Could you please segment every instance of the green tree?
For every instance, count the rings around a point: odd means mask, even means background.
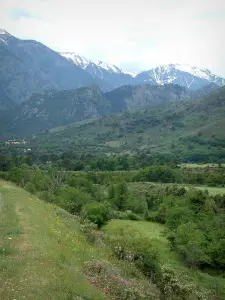
[[[128,197],[128,188],[126,182],[122,181],[116,185],[116,206],[117,206],[119,210],[123,210],[125,207],[126,202]]]
[[[205,236],[203,232],[197,228],[196,224],[192,222],[188,222],[188,223],[180,225],[177,230],[176,234],[175,243],[177,249],[183,257],[186,263],[191,266],[193,267],[197,267],[201,265],[202,264],[210,264],[210,258],[207,254],[207,241]]]
[[[111,208],[110,204],[107,202],[91,202],[84,205],[83,210],[83,215],[85,216],[91,221],[96,224],[97,224],[98,228],[100,228],[107,223],[110,218]]]

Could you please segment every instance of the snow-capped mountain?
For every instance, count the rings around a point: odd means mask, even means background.
[[[85,70],[89,68],[87,67],[93,67],[91,68],[96,69],[101,70],[102,69],[107,71],[111,73],[124,73],[123,71],[116,66],[102,61],[101,60],[93,61],[81,55],[71,52],[62,52],[64,53],[59,53],[68,60],[72,62],[78,66]],[[96,74],[96,72],[93,72],[91,73]]]
[[[225,85],[225,79],[216,75],[212,73],[207,69],[201,69],[195,66],[184,64],[171,64],[167,65],[161,65],[153,69],[139,73],[135,78],[137,83],[144,83],[142,82],[160,85],[167,84],[171,83],[180,85],[191,90],[197,90],[209,84],[209,83],[213,83],[219,86]]]
[[[111,64],[109,64],[100,60],[99,60],[95,62],[82,56],[77,54],[73,52],[62,52],[60,54],[77,65],[81,67],[82,67],[85,71],[88,66],[97,67],[108,71],[112,73],[123,73],[123,71],[116,66]]]
[[[139,74],[125,71],[114,65],[106,63],[101,60],[95,61],[88,59],[84,56],[69,52],[63,53],[58,53],[42,44],[34,40],[25,40],[19,39],[2,29],[0,29],[0,93],[9,99],[16,103],[21,103],[27,100],[35,93],[40,93],[51,90],[73,89],[94,84],[98,85],[102,91],[110,91],[116,88],[126,85],[134,85],[146,83],[154,85],[162,85],[171,83],[179,85],[193,91],[200,89],[212,83],[218,86],[225,85],[225,79],[213,74],[207,69],[201,69],[194,66],[174,64],[166,65],[162,65],[148,71],[140,72]],[[6,107],[5,101],[1,100],[0,106]]]
[[[68,61],[72,62],[78,66],[80,67],[91,75],[96,79],[97,78],[104,81],[105,85],[104,90],[110,90],[118,87],[124,85],[130,84],[134,84],[134,80],[132,76],[123,71],[118,67],[114,65],[101,61],[102,60],[95,61],[85,58],[85,57],[72,52],[62,52],[64,53],[60,53],[63,57],[67,58]]]
[[[75,53],[68,52],[64,53],[59,53],[70,61],[79,66],[93,76],[101,79],[108,83],[108,89],[118,87],[123,85],[130,84],[134,85],[136,84],[147,83],[159,85],[169,84],[171,83],[180,85],[186,88],[194,91],[200,89],[208,84],[213,83],[219,86],[225,85],[225,79],[214,74],[208,69],[202,69],[195,66],[190,65],[186,64],[177,64],[161,65],[148,71],[144,71],[139,73],[133,72],[129,72],[122,70],[116,66],[100,61],[93,61]]]

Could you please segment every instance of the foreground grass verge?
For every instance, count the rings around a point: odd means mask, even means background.
[[[8,300],[15,299],[43,299],[52,299],[56,300],[60,299],[86,299],[95,300],[107,299],[103,292],[98,290],[91,286],[81,272],[82,266],[85,262],[103,259],[100,253],[94,248],[88,244],[83,236],[75,229],[78,225],[74,219],[65,220],[57,214],[58,208],[53,205],[44,203],[36,197],[17,187],[0,180],[0,211],[1,215],[0,222],[0,299]]]

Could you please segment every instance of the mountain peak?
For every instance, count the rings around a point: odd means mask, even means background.
[[[11,36],[6,30],[2,29],[0,29],[0,35],[6,35]]]
[[[82,69],[86,69],[86,67],[92,62],[83,56],[73,52],[62,52],[60,53],[59,54],[64,57],[68,60],[73,62],[74,64],[79,65]]]

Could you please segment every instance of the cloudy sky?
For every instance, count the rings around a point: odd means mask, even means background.
[[[1,0],[0,15],[0,28],[4,29],[17,37],[25,39],[35,39],[58,51],[69,51],[78,53],[92,59],[98,59],[110,62],[130,71],[147,69],[161,64],[176,63],[187,63],[209,68],[219,75],[225,76],[225,0],[219,0],[86,0]]]

